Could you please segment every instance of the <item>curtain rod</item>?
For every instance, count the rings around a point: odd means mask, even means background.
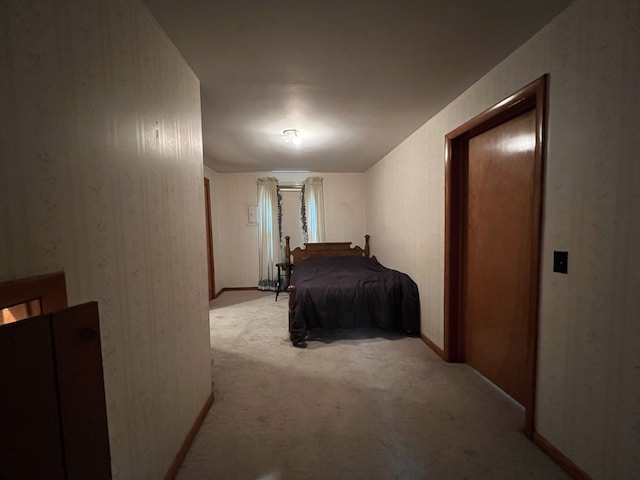
[[[290,183],[284,182],[286,183],[279,183],[278,187],[282,190],[289,191],[298,191],[302,189],[303,185],[302,183]]]

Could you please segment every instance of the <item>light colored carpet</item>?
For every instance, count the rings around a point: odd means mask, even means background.
[[[465,365],[445,363],[420,340],[377,331],[359,330],[328,332],[309,342],[306,350],[290,346],[287,329],[287,295],[274,302],[274,295],[257,292],[226,292],[213,302],[210,317],[213,354],[215,401],[178,475],[179,480],[245,479],[249,480],[332,479],[566,479],[564,472],[521,433],[524,416],[522,408]]]

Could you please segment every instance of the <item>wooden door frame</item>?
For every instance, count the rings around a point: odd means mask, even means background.
[[[35,299],[40,300],[41,314],[45,314],[64,309],[68,307],[67,298],[66,281],[64,272],[57,272],[46,274],[17,280],[13,280],[0,283],[0,309],[27,302]]]
[[[204,177],[205,216],[207,249],[207,260],[209,301],[215,298],[215,274],[213,250],[212,225],[210,185],[210,180],[206,177]]]
[[[529,110],[535,110],[536,126],[536,141],[534,155],[533,225],[531,264],[527,351],[527,377],[524,433],[531,438],[535,430],[535,404],[539,303],[544,171],[547,124],[547,93],[548,75],[543,75],[520,90],[451,132],[445,136],[445,272],[444,313],[444,359],[449,362],[464,362],[462,343],[462,291],[465,237],[464,228],[465,210],[467,190],[465,180],[467,172],[468,140]]]

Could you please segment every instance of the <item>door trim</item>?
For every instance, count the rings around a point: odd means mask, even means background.
[[[540,276],[540,261],[543,206],[543,186],[547,123],[547,92],[548,74],[535,80],[520,90],[454,130],[445,136],[445,280],[444,303],[444,359],[449,362],[463,362],[461,322],[462,286],[463,247],[466,241],[463,226],[467,191],[465,183],[466,173],[465,160],[468,154],[468,142],[471,138],[532,109],[536,112],[536,141],[534,157],[533,229],[531,264],[527,351],[527,382],[524,433],[531,438],[535,429],[535,404]]]
[[[209,300],[215,299],[215,277],[214,254],[213,249],[212,226],[211,204],[210,185],[210,180],[204,176],[205,212],[206,238],[207,246],[207,259],[208,283]]]
[[[64,272],[57,272],[16,280],[12,280],[0,283],[0,309],[14,305],[27,302],[36,299],[40,300],[41,304],[41,315],[68,308],[67,300],[66,281]]]

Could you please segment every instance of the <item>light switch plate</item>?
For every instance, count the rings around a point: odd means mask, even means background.
[[[553,266],[553,271],[559,273],[568,274],[568,252],[564,251],[554,251]]]

